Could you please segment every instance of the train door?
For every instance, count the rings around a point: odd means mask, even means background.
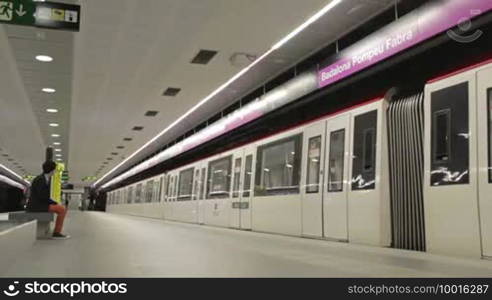
[[[241,195],[242,175],[242,171],[244,163],[243,160],[243,155],[244,149],[238,149],[233,155],[233,164],[231,194],[232,203],[231,204],[231,210],[230,227],[235,228],[241,228]]]
[[[470,71],[430,84],[426,86],[425,98],[424,187],[424,204],[427,252],[476,257],[481,255],[478,209],[477,157],[476,118],[477,114],[476,97],[476,71]]]
[[[306,149],[302,164],[304,172],[303,180],[301,181],[302,217],[302,235],[309,236],[319,237],[323,236],[323,208],[322,198],[323,190],[322,185],[324,153],[325,135],[325,126],[326,122],[322,121],[308,127],[304,130],[304,145],[303,149]]]
[[[479,183],[479,216],[481,228],[481,233],[482,255],[488,257],[492,257],[492,166],[492,111],[492,67],[478,72],[477,78],[478,127],[478,135],[480,139],[478,143]]]
[[[252,227],[252,206],[251,208],[253,193],[253,183],[254,165],[253,163],[255,155],[255,147],[249,147],[244,150],[244,165],[241,177],[241,187],[239,192],[240,196],[240,219],[241,221],[240,228],[246,230],[250,230]]]
[[[251,209],[253,164],[254,148],[247,148],[245,149],[241,149],[233,154],[232,190],[231,194],[232,204],[230,223],[230,227],[246,230],[251,229]]]
[[[348,188],[348,236],[350,242],[368,244],[380,246],[391,246],[391,225],[388,176],[388,166],[386,134],[386,119],[385,115],[386,101],[378,101],[359,107],[351,112],[351,133],[349,137],[351,141],[350,149],[351,153],[350,172],[350,182]]]
[[[205,209],[206,193],[206,187],[207,165],[206,163],[202,163],[197,166],[200,170],[200,174],[198,191],[197,195],[198,199],[198,223],[200,224],[204,224]]]
[[[349,177],[350,122],[350,115],[346,114],[329,120],[327,124],[326,144],[325,177],[326,184],[322,187],[324,195],[323,200],[324,224],[324,237],[332,239],[348,241],[348,190]]]

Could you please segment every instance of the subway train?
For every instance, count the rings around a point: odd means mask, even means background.
[[[492,60],[480,63],[428,81],[424,90],[400,97],[389,92],[383,97],[362,101],[355,106],[331,113],[322,117],[235,148],[194,162],[151,178],[108,192],[107,212],[126,214],[215,226],[386,247],[391,247],[449,255],[487,258],[492,256],[492,151],[491,146]]]

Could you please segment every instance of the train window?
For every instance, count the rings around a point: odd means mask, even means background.
[[[451,121],[450,110],[448,109],[435,112],[433,116],[433,127],[434,131],[433,138],[434,136],[433,142],[434,148],[433,159],[435,163],[446,162],[450,160],[450,146],[451,140],[450,133]]]
[[[233,193],[232,197],[235,198],[239,197],[240,181],[241,167],[242,163],[242,159],[241,158],[237,158],[235,159],[234,170],[234,174],[233,189]]]
[[[377,109],[363,114],[359,115],[354,118],[353,154],[352,175],[351,186],[352,190],[369,190],[375,188],[375,175],[376,163],[375,158],[376,154],[377,118]]]
[[[364,137],[363,147],[364,145],[363,153],[363,170],[366,172],[370,171],[373,169],[375,156],[374,157],[375,145],[375,139],[374,141],[375,132],[374,128],[370,128],[365,130],[364,131],[363,135]]]
[[[160,203],[161,201],[163,186],[163,176],[161,176],[159,182],[158,197],[159,198],[155,201]]]
[[[168,201],[172,201],[174,185],[174,176],[170,175],[169,178],[169,182],[168,197]]]
[[[344,163],[345,141],[345,129],[341,129],[330,133],[330,142],[328,174],[328,192],[339,192],[343,191],[343,183]]]
[[[318,193],[319,191],[320,170],[321,148],[321,144],[322,138],[320,136],[310,138],[308,142],[307,169],[306,193]]]
[[[431,144],[430,161],[431,159],[430,182],[430,186],[439,186],[461,184],[469,184],[469,109],[468,105],[469,97],[469,82],[464,82],[459,84],[441,89],[431,93],[431,110],[430,114],[431,118]]]
[[[208,186],[207,188],[208,192],[207,199],[218,198],[228,198],[229,196],[231,175],[231,156],[223,158],[210,162],[208,168]]]
[[[300,159],[302,156],[302,135],[297,135],[292,137],[278,141],[259,147],[257,151],[257,160],[255,190],[255,196],[263,196],[299,193],[300,165]]]
[[[153,186],[153,182],[151,179],[149,182],[148,180],[146,184],[145,197],[145,202],[149,203],[152,202],[152,196]]]
[[[199,175],[200,170],[198,169],[196,169],[194,179],[194,184],[193,191],[192,200],[196,200],[199,196],[199,185],[200,173]]]
[[[127,203],[132,203],[133,199],[132,200],[133,192],[133,187],[131,186],[128,188]]]
[[[179,184],[178,201],[184,201],[191,200],[192,198],[192,193],[194,168],[191,168],[184,170],[179,173]]]
[[[489,183],[492,183],[492,144],[491,146],[492,140],[492,116],[490,112],[492,108],[492,88],[491,88],[487,90],[488,102],[488,117],[489,121],[488,126],[488,133],[489,137],[488,146],[488,164],[489,168],[488,169]]]
[[[174,201],[177,201],[178,194],[179,182],[179,177],[177,174],[175,177],[174,184],[175,182],[174,191]]]
[[[201,194],[200,199],[205,199],[205,175],[206,169],[204,168],[202,168],[201,173],[201,189],[200,187]]]
[[[142,184],[137,184],[136,191],[135,199],[135,203],[140,203],[141,201]]]
[[[170,175],[166,175],[167,180],[166,181],[166,185],[165,198],[165,202],[169,201],[171,196],[171,184],[172,176]]]
[[[253,156],[249,154],[246,158],[245,163],[245,168],[243,192],[243,197],[248,197],[250,196],[251,188],[252,168],[253,160]]]

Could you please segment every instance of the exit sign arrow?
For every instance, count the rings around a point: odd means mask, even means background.
[[[24,16],[27,12],[28,11],[24,10],[23,4],[20,4],[19,10],[18,8],[16,11],[16,12],[20,17]]]

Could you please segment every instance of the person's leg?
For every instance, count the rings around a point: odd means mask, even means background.
[[[66,215],[66,209],[64,206],[60,205],[49,205],[49,212],[52,212],[57,214],[57,216],[55,226],[54,233],[60,233],[62,232],[64,220]]]

